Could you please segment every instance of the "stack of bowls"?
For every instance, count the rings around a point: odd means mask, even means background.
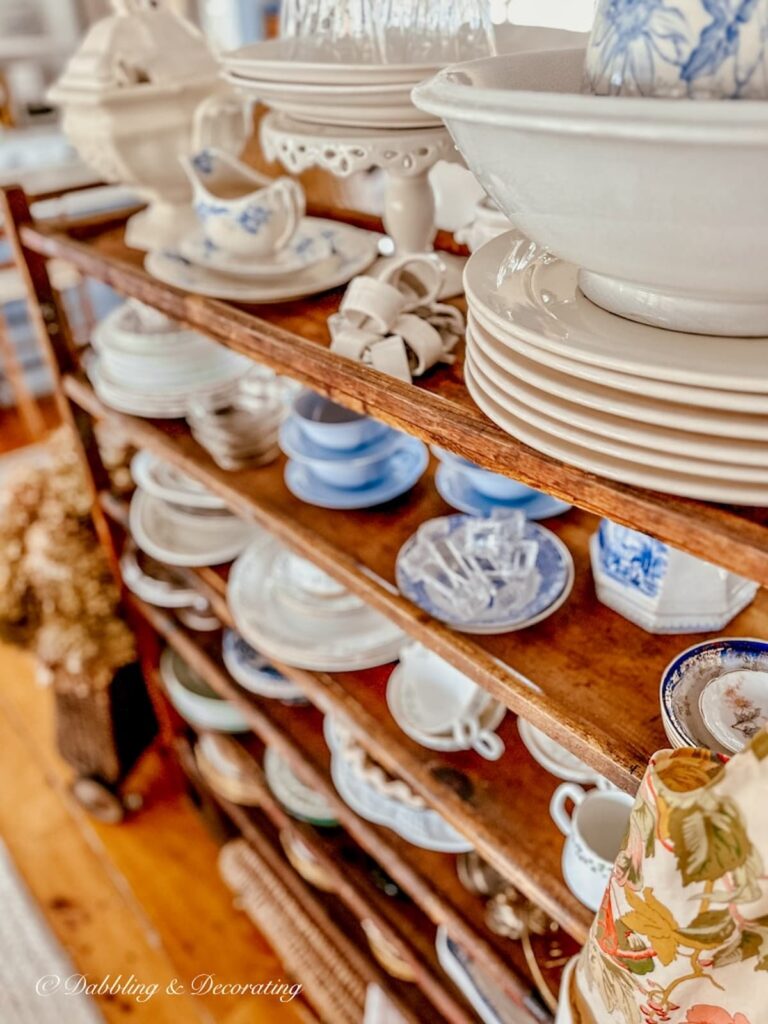
[[[295,398],[290,416],[282,424],[279,436],[280,446],[289,459],[285,471],[286,484],[293,494],[311,504],[330,509],[354,509],[371,507],[396,498],[412,487],[424,473],[428,463],[428,451],[422,442],[402,434],[373,419],[360,415],[306,389]]]
[[[94,330],[92,340],[96,355],[89,364],[88,372],[99,399],[112,408],[133,415],[156,418],[175,418],[183,416],[192,400],[219,400],[233,391],[242,377],[251,369],[250,361],[194,331],[189,330],[136,300],[130,299],[106,316]]]
[[[763,271],[768,259],[768,241],[759,226],[768,214],[765,180],[768,173],[768,110],[764,74],[755,74],[749,86],[764,89],[759,98],[737,103],[712,98],[661,102],[656,82],[642,80],[633,97],[584,93],[585,49],[494,57],[448,68],[413,91],[416,104],[443,117],[470,168],[518,231],[496,238],[473,254],[464,275],[470,313],[465,378],[474,400],[503,430],[551,457],[627,483],[704,500],[753,505],[768,505],[768,467],[764,459],[768,425],[768,316]],[[633,18],[630,0],[615,0],[595,31],[589,60],[617,61],[606,77],[595,71],[591,81],[614,82],[617,71],[634,69],[639,76],[681,74],[681,61],[646,61],[644,47],[667,46],[660,23],[649,19],[642,32],[615,33],[616,49],[610,52],[607,19]],[[740,47],[763,14],[752,4],[733,46]],[[733,152],[739,152],[739,184],[723,198],[722,183],[733,175]],[[702,0],[689,0],[681,6],[701,20]],[[699,95],[698,83],[678,81],[685,95]],[[712,77],[731,74],[734,62],[728,59]],[[687,67],[712,70],[701,54]],[[731,96],[715,87],[707,96]]]
[[[530,520],[542,520],[560,514],[571,508],[569,504],[525,485],[509,477],[486,470],[469,460],[436,446],[432,446],[432,452],[441,463],[435,475],[436,488],[445,501],[460,511],[473,515],[490,516],[495,510],[518,509]]]
[[[662,722],[669,741],[674,748],[703,747],[728,756],[742,749],[764,729],[768,720],[768,641],[743,638],[720,638],[692,646],[681,653],[669,664],[662,675],[660,690]]]

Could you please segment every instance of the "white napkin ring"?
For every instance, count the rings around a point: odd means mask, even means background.
[[[406,297],[394,286],[378,279],[359,275],[350,282],[340,305],[340,312],[349,325],[357,328],[373,330],[380,335],[388,333],[397,318],[406,306]]]
[[[438,299],[444,285],[445,271],[434,256],[429,254],[407,254],[390,261],[382,273],[380,280],[393,286],[405,298],[404,311],[411,311],[420,307],[429,305]]]
[[[393,328],[394,333],[402,338],[412,354],[410,362],[412,375],[417,376],[424,373],[442,358],[444,351],[444,342],[439,332],[431,323],[415,314],[410,313],[400,315]]]

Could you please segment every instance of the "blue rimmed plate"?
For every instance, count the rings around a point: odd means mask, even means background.
[[[571,505],[544,493],[534,491],[531,495],[518,500],[502,500],[489,497],[476,489],[459,467],[444,463],[437,467],[435,478],[435,485],[438,492],[448,504],[462,512],[472,515],[486,517],[491,515],[495,509],[521,510],[528,520],[542,520],[562,514],[571,509]]]

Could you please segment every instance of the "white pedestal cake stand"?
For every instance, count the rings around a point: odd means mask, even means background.
[[[305,123],[278,112],[272,112],[262,122],[261,139],[264,155],[271,160],[279,160],[289,172],[299,173],[312,167],[320,167],[339,177],[346,177],[356,172],[380,168],[387,173],[383,222],[395,246],[395,257],[381,257],[373,267],[372,274],[380,273],[393,258],[412,253],[431,253],[445,270],[445,283],[441,298],[462,294],[463,258],[433,251],[432,243],[436,232],[434,195],[428,177],[429,170],[440,160],[463,162],[447,130],[442,127],[408,129],[346,128]]]

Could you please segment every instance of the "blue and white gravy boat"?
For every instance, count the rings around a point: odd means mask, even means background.
[[[264,258],[282,250],[293,238],[305,213],[305,198],[303,190],[297,182],[287,177],[270,179],[237,159],[217,149],[205,149],[192,158],[182,157],[182,163],[193,189],[193,207],[201,226],[206,246],[232,256]]]

